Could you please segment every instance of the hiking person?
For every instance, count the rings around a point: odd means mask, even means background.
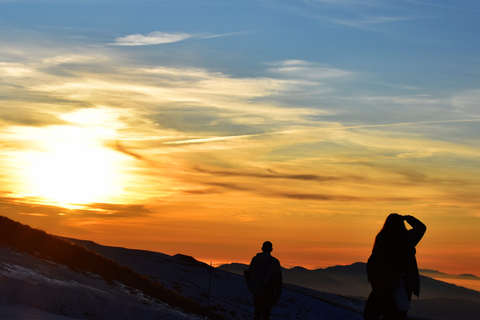
[[[367,273],[372,289],[366,304],[363,316],[364,320],[379,320],[381,315],[383,320],[406,320],[413,292],[418,298],[420,291],[419,274],[415,254],[417,245],[426,231],[426,226],[418,219],[409,215],[403,216],[392,212],[387,218],[381,231],[377,234],[372,251],[367,263]],[[406,227],[405,222],[412,227],[409,231]]]
[[[269,320],[272,307],[278,302],[280,297],[282,288],[282,272],[279,260],[273,257],[271,253],[273,249],[273,244],[269,241],[265,241],[262,246],[262,252],[253,257],[248,269],[244,271],[249,291],[253,294],[254,306],[254,320]]]

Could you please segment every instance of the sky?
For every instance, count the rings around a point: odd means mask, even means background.
[[[415,216],[427,225],[427,233],[416,249],[419,267],[454,273],[480,274],[480,2],[463,0],[381,0],[201,0],[66,0],[0,1],[0,214],[50,233],[124,247],[190,255],[207,263],[248,262],[266,240],[273,241],[275,255],[284,266],[324,267],[367,260],[376,236],[389,212]]]

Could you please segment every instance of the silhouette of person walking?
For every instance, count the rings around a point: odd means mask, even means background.
[[[381,315],[383,320],[402,320],[407,318],[407,314],[410,304],[412,293],[419,297],[420,288],[419,274],[416,259],[416,246],[422,238],[426,231],[426,226],[418,219],[409,215],[403,216],[392,212],[387,218],[382,229],[376,236],[372,253],[367,262],[367,270],[368,280],[373,288],[368,298],[363,315],[365,320],[379,320]],[[411,230],[407,229],[404,222],[411,226]]]
[[[273,249],[273,244],[269,241],[263,242],[262,252],[253,257],[248,270],[245,270],[245,276],[249,291],[253,294],[254,306],[254,320],[269,320],[271,311],[273,307],[278,301],[280,297],[282,288],[282,272],[279,260],[273,257],[271,253]]]

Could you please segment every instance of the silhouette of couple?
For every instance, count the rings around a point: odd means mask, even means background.
[[[364,320],[406,320],[412,293],[419,297],[420,289],[419,274],[415,254],[417,245],[426,231],[426,226],[418,219],[409,215],[403,216],[393,212],[387,218],[383,227],[377,235],[373,246],[372,253],[367,262],[367,276],[372,288],[366,304],[363,316]],[[248,269],[244,271],[249,291],[253,294],[254,306],[254,320],[269,320],[271,311],[280,298],[282,287],[282,272],[279,260],[272,256],[273,244],[269,241],[265,241],[262,247],[262,252],[253,257]],[[412,227],[408,230],[405,226],[405,222]]]

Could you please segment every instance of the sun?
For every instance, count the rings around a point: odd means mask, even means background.
[[[119,191],[119,183],[115,177],[115,156],[114,152],[95,144],[84,132],[78,131],[74,128],[58,128],[54,131],[62,131],[57,141],[50,141],[49,150],[32,154],[26,171],[27,175],[26,180],[29,181],[32,195],[50,200],[59,203],[81,204],[93,202],[99,202]]]
[[[107,114],[96,109],[67,114],[63,119],[69,121],[72,125],[54,126],[31,129],[29,139],[34,146],[33,150],[24,151],[20,159],[22,166],[23,196],[41,199],[47,203],[63,206],[84,204],[98,202],[105,202],[118,197],[124,192],[125,179],[121,173],[125,156],[118,152],[106,146],[106,141],[115,138],[116,131],[111,126],[112,122],[105,122]]]

